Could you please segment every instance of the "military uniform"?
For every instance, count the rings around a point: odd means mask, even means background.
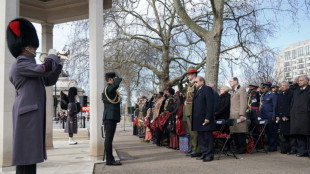
[[[270,151],[276,151],[277,147],[277,136],[278,138],[277,132],[277,128],[275,122],[273,121],[275,118],[275,111],[277,103],[277,95],[273,94],[272,91],[270,91],[265,94],[263,94],[261,100],[261,104],[259,113],[259,117],[260,117],[263,119],[268,119],[268,124],[266,128],[266,132],[268,139],[269,146],[268,149]]]
[[[105,99],[103,97],[104,105],[103,122],[104,126],[105,136],[104,148],[105,152],[103,157],[104,159],[106,155],[106,164],[109,165],[119,165],[120,163],[115,162],[114,155],[113,157],[112,150],[112,144],[117,124],[117,122],[120,122],[120,116],[121,118],[120,111],[120,96],[117,96],[117,90],[122,80],[122,78],[115,78],[115,80],[113,84],[109,84],[103,92],[103,96],[105,96]],[[116,76],[115,73],[107,73],[105,78],[113,78]],[[112,101],[108,101],[104,100],[108,98]]]
[[[186,98],[184,106],[185,106],[185,115],[187,119],[187,124],[190,136],[189,137],[189,138],[191,142],[192,147],[192,151],[196,153],[200,153],[200,149],[198,143],[198,134],[196,131],[192,131],[192,101],[194,96],[195,86],[193,83],[189,83],[187,87]]]

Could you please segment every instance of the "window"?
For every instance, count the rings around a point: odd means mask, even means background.
[[[292,58],[295,59],[297,55],[296,54],[296,50],[292,50]]]
[[[308,57],[307,60],[310,61],[310,57]]]
[[[304,64],[300,64],[296,67],[299,69],[304,68]]]
[[[290,66],[290,62],[285,62],[284,65],[285,67]]]
[[[303,53],[303,47],[299,47],[301,48],[298,48],[298,57],[301,56],[305,55]]]
[[[306,63],[308,64],[306,65],[310,67],[310,63]]]
[[[296,61],[293,61],[292,64],[296,64]]]
[[[303,63],[304,61],[303,57],[302,59],[301,57],[299,60],[298,58],[298,63]]]
[[[292,78],[287,78],[287,81],[290,81],[288,82],[292,81]]]
[[[285,51],[285,60],[290,60],[291,56],[291,51],[287,51],[286,53]]]
[[[298,73],[300,75],[304,73],[304,71],[303,70],[299,70]]]
[[[304,47],[306,48],[306,55],[310,55],[310,46],[309,46]]]

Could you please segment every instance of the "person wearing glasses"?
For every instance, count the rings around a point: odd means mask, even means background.
[[[198,132],[198,141],[199,145],[202,155],[196,158],[197,160],[201,160],[204,162],[208,162],[214,160],[214,139],[212,133],[216,128],[214,116],[214,93],[211,87],[205,85],[205,81],[203,77],[199,76],[194,80],[194,82],[197,90],[196,91],[193,98],[192,121],[192,126],[193,124],[192,130]]]

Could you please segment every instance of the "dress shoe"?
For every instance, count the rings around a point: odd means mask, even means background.
[[[194,157],[199,157],[203,154],[199,153],[191,153],[191,155],[189,155],[193,158]]]
[[[295,155],[298,157],[303,157],[308,156],[306,154],[298,153]]]
[[[296,151],[291,150],[291,151],[286,154],[290,155],[296,154]]]
[[[119,161],[114,161],[110,162],[106,162],[106,165],[121,165],[121,162]]]
[[[203,159],[203,162],[208,162],[213,161],[214,158],[212,157],[207,157]]]
[[[186,152],[186,156],[191,156],[191,152]]]
[[[203,160],[206,156],[205,155],[201,155],[201,156],[196,158],[196,160]]]

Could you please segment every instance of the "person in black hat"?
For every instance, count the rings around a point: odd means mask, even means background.
[[[268,123],[266,128],[266,132],[268,140],[268,150],[269,152],[273,152],[277,150],[277,142],[278,138],[277,131],[277,127],[275,122],[277,101],[277,95],[273,94],[271,90],[271,86],[273,85],[269,82],[265,82],[267,83],[263,83],[263,89],[264,93],[262,97],[261,102],[259,114],[259,117],[263,119],[268,119]]]
[[[120,105],[121,97],[118,91],[117,90],[122,80],[122,78],[118,78],[114,72],[109,72],[105,74],[105,78],[108,84],[105,88],[103,92],[102,97],[104,104],[103,122],[105,134],[104,150],[105,150],[103,158],[107,157],[106,158],[106,165],[121,165],[121,162],[117,161],[116,162],[112,153],[112,144],[117,124],[120,120],[121,115],[120,114]]]
[[[51,86],[55,84],[62,69],[62,65],[59,64],[59,59],[54,50],[50,50],[49,53],[53,53],[47,56],[43,64],[36,64],[35,55],[36,57],[36,50],[39,46],[39,40],[35,29],[31,22],[22,18],[13,19],[8,25],[7,30],[7,44],[11,54],[17,59],[12,65],[9,78],[15,88],[17,96],[13,106],[13,142],[12,165],[16,167],[16,173],[29,174],[27,173],[36,174],[36,163],[40,163],[47,159],[45,142],[46,124],[46,97],[45,86]]]

